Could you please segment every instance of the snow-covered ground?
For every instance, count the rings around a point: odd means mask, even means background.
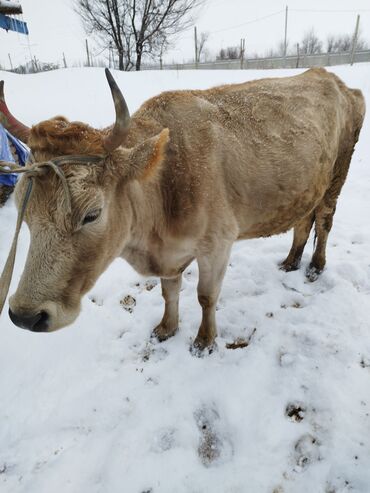
[[[148,340],[152,329],[160,320],[163,308],[159,280],[142,278],[122,261],[115,261],[84,300],[82,313],[73,326],[52,334],[36,334],[15,328],[7,317],[6,308],[0,322],[0,489],[1,493],[311,493],[370,492],[370,147],[368,115],[353,158],[349,176],[342,192],[329,241],[327,269],[316,283],[308,283],[303,275],[312,251],[312,238],[307,246],[301,270],[287,274],[276,268],[290,248],[291,234],[271,238],[239,242],[234,248],[218,305],[218,351],[204,358],[193,357],[189,351],[190,341],[195,337],[201,314],[196,295],[197,267],[193,263],[185,272],[180,304],[180,331],[173,339],[154,345]],[[3,73],[8,102],[14,113],[29,124],[60,113],[99,126],[113,122],[113,106],[102,69],[75,69],[25,76]],[[114,73],[133,112],[146,98],[167,89],[208,87],[216,84],[293,73],[293,71],[207,71]],[[12,200],[0,212],[0,267],[5,263],[17,215]],[[333,68],[350,86],[361,88],[369,101],[370,92],[370,64]],[[28,234],[25,227],[21,235],[11,293],[17,284],[27,252]],[[251,337],[249,347],[233,350],[225,348],[226,343]],[[137,303],[126,307],[124,301],[129,294]]]

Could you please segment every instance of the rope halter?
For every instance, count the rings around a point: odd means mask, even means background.
[[[2,312],[9,290],[14,268],[18,238],[21,227],[27,206],[32,193],[34,178],[44,172],[45,168],[50,168],[61,179],[66,201],[67,211],[70,215],[72,211],[72,206],[71,195],[67,180],[62,168],[60,168],[60,164],[79,165],[86,165],[103,162],[107,156],[97,155],[92,156],[80,155],[69,155],[55,158],[45,162],[27,164],[24,168],[10,162],[0,161],[0,174],[25,174],[28,179],[28,182],[19,207],[15,231],[9,254],[0,278],[0,317]]]

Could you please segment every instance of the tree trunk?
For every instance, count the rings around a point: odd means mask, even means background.
[[[119,62],[119,70],[123,71],[125,70],[124,63],[124,54],[123,52],[119,52],[118,54]]]
[[[137,51],[136,64],[136,71],[140,71],[141,69],[141,65],[142,51],[140,50]]]

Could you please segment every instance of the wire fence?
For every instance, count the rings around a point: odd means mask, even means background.
[[[201,69],[205,70],[212,69],[220,70],[231,69],[268,69],[291,68],[308,68],[316,66],[331,66],[364,62],[370,62],[370,50],[364,50],[353,53],[349,52],[335,53],[327,53],[304,55],[289,55],[285,57],[271,57],[243,59],[220,60],[205,62],[194,62],[178,64],[158,64],[142,65],[142,70],[190,70]]]
[[[370,8],[358,9],[300,9],[287,7],[259,17],[245,19],[241,14],[238,24],[222,26],[222,28],[199,33],[207,36],[202,52],[198,46],[199,39],[194,25],[195,33],[189,32],[181,35],[178,48],[163,55],[169,63],[162,62],[162,54],[152,54],[153,58],[143,58],[142,70],[236,69],[260,69],[303,68],[317,66],[330,66],[366,62],[370,62],[370,52],[366,29],[363,38],[360,26],[368,26],[370,19]],[[22,45],[26,53],[23,57],[24,61],[20,66],[18,51],[3,50],[0,69],[23,73],[30,73],[61,68],[85,66],[118,68],[118,58],[112,42],[107,42],[104,47],[94,45],[93,39],[85,40],[86,59],[83,59],[83,52],[79,51],[80,60],[76,60],[67,51],[53,56],[53,61],[49,63],[42,62],[32,52],[30,40],[27,36],[27,45]],[[304,45],[304,41],[310,33],[309,25],[317,44],[314,50]],[[272,34],[268,37],[271,47],[262,51],[259,42],[266,31]],[[229,0],[215,0],[212,4],[216,10],[224,5],[229,4]],[[341,30],[336,34],[329,34],[333,26]],[[321,38],[314,28],[317,23],[321,28]],[[350,14],[357,14],[357,23],[355,28],[354,18]],[[237,56],[232,56],[228,50],[233,50]],[[321,24],[316,22],[320,18]]]

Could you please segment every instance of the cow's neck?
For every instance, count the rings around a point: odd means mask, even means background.
[[[130,226],[130,231],[121,256],[125,258],[137,271],[144,275],[171,276],[179,270],[179,260],[176,253],[171,261],[166,261],[172,254],[171,240],[166,232],[160,188],[156,183],[142,183],[137,181],[128,184],[127,195],[129,204]]]
[[[142,180],[135,180],[125,185],[125,214],[128,214],[130,225],[129,234],[121,255],[139,272],[144,275],[153,275],[163,277],[173,277],[185,268],[193,258],[192,246],[172,233],[169,228],[163,192],[164,184],[162,180],[154,178]],[[146,139],[159,133],[164,127],[154,120],[146,119],[141,118],[140,123],[132,122],[125,146],[133,147]]]
[[[126,184],[128,199],[130,203],[131,215],[131,227],[130,229],[132,238],[147,236],[153,232],[158,235],[163,228],[164,217],[163,213],[162,196],[159,180],[153,178],[141,180],[134,180]],[[131,121],[131,126],[125,143],[125,147],[133,147],[138,145],[146,139],[152,137],[160,132],[164,128],[153,119],[148,119],[144,120],[144,125],[142,118],[137,121],[134,114]]]

